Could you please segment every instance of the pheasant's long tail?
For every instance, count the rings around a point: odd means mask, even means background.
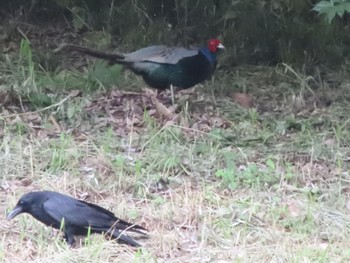
[[[123,54],[113,53],[106,52],[88,48],[74,45],[68,45],[67,47],[68,49],[80,52],[84,54],[86,54],[93,57],[102,59],[107,60],[111,62],[118,63],[123,63],[122,61],[125,57]]]

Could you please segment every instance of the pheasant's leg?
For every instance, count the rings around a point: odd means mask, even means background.
[[[171,97],[172,105],[176,104],[175,103],[174,88],[172,84],[170,86],[171,93]]]

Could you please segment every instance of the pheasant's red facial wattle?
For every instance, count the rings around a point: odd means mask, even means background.
[[[224,49],[224,47],[218,39],[212,39],[208,41],[208,49],[213,53],[217,52],[219,48],[220,49]]]

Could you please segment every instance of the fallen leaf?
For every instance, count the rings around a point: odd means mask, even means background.
[[[56,130],[56,132],[60,133],[62,131],[60,126],[53,115],[50,115],[49,119],[52,123],[54,126]]]
[[[350,199],[347,203],[346,208],[347,208],[349,213],[350,213]]]
[[[294,217],[298,217],[300,214],[300,210],[297,205],[293,202],[289,202],[291,203],[288,203],[287,208],[288,206],[288,210],[291,216]]]
[[[82,94],[81,90],[72,90],[69,94],[70,97],[76,97],[81,95]]]
[[[252,108],[253,106],[253,102],[252,98],[247,95],[248,94],[240,93],[233,93],[232,96],[231,96],[234,101],[235,102],[241,106],[245,108]]]
[[[151,97],[154,104],[158,112],[159,113],[163,116],[167,118],[169,120],[175,117],[174,116],[173,112],[170,110],[155,97]]]

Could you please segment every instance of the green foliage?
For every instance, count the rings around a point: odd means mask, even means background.
[[[254,163],[249,163],[246,165],[240,165],[235,159],[234,155],[228,152],[224,154],[225,163],[227,168],[219,169],[215,172],[216,177],[221,178],[223,185],[228,187],[231,189],[235,189],[241,186],[250,187],[262,187],[266,185],[271,185],[277,183],[279,179],[276,172],[276,166],[275,162],[271,159],[267,159],[264,166],[259,167]]]
[[[87,235],[84,241],[85,244],[83,245],[87,246],[91,245],[91,226],[88,227]]]
[[[74,145],[73,138],[66,136],[62,133],[60,137],[55,143],[54,141],[48,150],[52,151],[52,154],[50,162],[48,163],[47,170],[51,173],[56,173],[60,171],[61,170],[67,169],[67,165],[72,163],[76,160],[78,155],[78,151],[74,150],[71,150],[72,145]]]
[[[31,105],[32,105],[39,108],[46,107],[52,105],[53,102],[51,96],[50,98],[47,94],[43,93],[34,92],[30,92],[27,96],[28,99]]]
[[[20,54],[19,58],[18,65],[22,65],[18,69],[23,72],[22,73],[23,78],[27,80],[27,86],[26,84],[27,89],[27,93],[36,92],[38,92],[35,79],[36,78],[35,74],[34,65],[32,57],[32,49],[31,49],[29,41],[26,39],[22,39],[21,41],[20,50]]]
[[[70,10],[71,12],[73,17],[72,18],[72,22],[74,27],[76,31],[83,29],[83,27],[87,25],[86,23],[87,19],[87,13],[85,9],[81,7],[77,6],[75,6],[71,9]]]
[[[84,37],[91,32],[107,32],[112,38],[106,42],[100,38],[90,41],[102,46],[101,41],[108,45],[121,46],[128,51],[152,44],[186,45],[198,45],[213,37],[220,37],[228,48],[220,61],[229,67],[239,64],[275,64],[283,61],[289,63],[301,64],[310,63],[327,63],[331,65],[337,65],[350,53],[350,49],[347,44],[350,40],[345,28],[340,19],[331,24],[326,24],[315,13],[323,14],[329,23],[337,16],[341,17],[350,10],[350,2],[344,0],[320,1],[314,6],[312,1],[298,0],[267,1],[249,0],[227,1],[211,0],[193,1],[185,0],[161,1],[147,0],[114,0],[106,1],[90,0],[80,1],[74,0],[28,1],[18,0],[3,6],[10,10],[20,6],[33,17],[46,21],[56,15],[59,19],[63,13],[69,18],[75,31],[84,33]]]
[[[95,81],[102,84],[103,85],[110,86],[114,84],[118,83],[119,80],[121,75],[122,66],[121,66],[117,64],[112,66],[108,66],[108,62],[103,61],[101,62],[96,63],[92,71],[89,71],[88,79],[91,81]]]
[[[23,39],[21,40],[20,49],[20,55],[19,62],[23,61],[27,62],[28,67],[32,68],[33,67],[32,56],[32,52],[29,41],[27,39]]]
[[[328,1],[321,1],[314,6],[313,10],[319,13],[320,14],[325,15],[325,17],[328,23],[331,23],[335,16],[339,16],[341,18],[345,13],[346,12],[350,12],[350,2],[346,0],[332,0]]]

